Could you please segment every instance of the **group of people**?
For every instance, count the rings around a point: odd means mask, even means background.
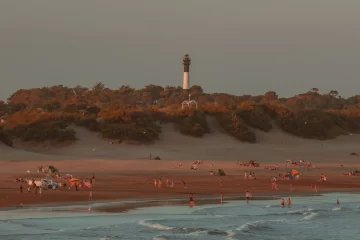
[[[157,188],[163,188],[163,184],[161,176],[159,179],[155,178],[154,181],[154,187]],[[174,187],[174,185],[173,181],[169,181],[168,177],[165,182],[165,186],[168,187]]]
[[[286,166],[297,166],[309,168],[313,168],[313,166],[310,162],[302,160],[301,159],[298,163],[296,160],[287,160]]]
[[[252,180],[256,180],[256,177],[254,172],[248,172],[250,173],[246,172],[244,174],[245,180],[249,180],[248,179]]]

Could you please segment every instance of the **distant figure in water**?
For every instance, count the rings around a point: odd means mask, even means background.
[[[339,200],[337,198],[336,204],[339,205]]]
[[[289,198],[288,197],[287,202],[288,207],[290,207],[291,203],[291,199]]]
[[[194,205],[194,198],[192,193],[190,193],[189,196],[189,206],[192,208]]]
[[[281,199],[281,206],[284,207],[285,203],[284,199]]]

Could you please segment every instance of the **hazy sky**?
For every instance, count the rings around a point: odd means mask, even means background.
[[[360,93],[360,0],[176,0],[0,0],[0,99],[5,99],[18,88],[28,88],[62,84],[71,86],[80,85],[88,87],[99,81],[105,83],[108,88],[117,88],[122,85],[130,85],[137,88],[150,84],[164,85],[182,85],[182,57],[187,52],[192,59],[190,74],[191,84],[201,85],[206,92],[226,92],[234,94],[261,94],[269,90],[275,90],[280,96],[287,96],[304,91],[317,86],[321,91],[338,90],[341,96],[348,96]]]

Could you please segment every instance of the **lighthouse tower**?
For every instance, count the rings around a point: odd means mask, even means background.
[[[186,54],[183,58],[184,71],[183,80],[183,88],[184,90],[188,90],[190,86],[189,77],[189,69],[191,61],[191,60],[188,54]]]

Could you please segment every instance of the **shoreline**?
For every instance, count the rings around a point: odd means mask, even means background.
[[[145,208],[172,206],[188,206],[189,204],[188,200],[176,198],[168,199],[152,199],[142,200],[138,199],[118,201],[110,201],[82,202],[69,202],[42,204],[33,204],[21,207],[4,207],[0,208],[0,212],[5,212],[15,210],[30,210],[36,208],[44,209],[45,208],[52,208],[49,212],[71,212],[82,213],[86,212],[107,213],[126,213],[130,211]],[[360,190],[358,191],[325,191],[321,193],[314,194],[300,193],[291,196],[291,198],[312,197],[316,197],[323,196],[327,194],[333,194],[337,193],[342,194],[360,194]],[[195,206],[202,206],[220,204],[220,199],[218,198],[207,196],[202,196],[195,200]],[[261,195],[252,197],[249,201],[258,201],[277,200],[290,196],[287,194],[276,194],[272,195]],[[245,197],[239,197],[234,194],[225,198],[222,205],[230,202],[239,201],[246,201]],[[91,211],[87,210],[90,205]]]

